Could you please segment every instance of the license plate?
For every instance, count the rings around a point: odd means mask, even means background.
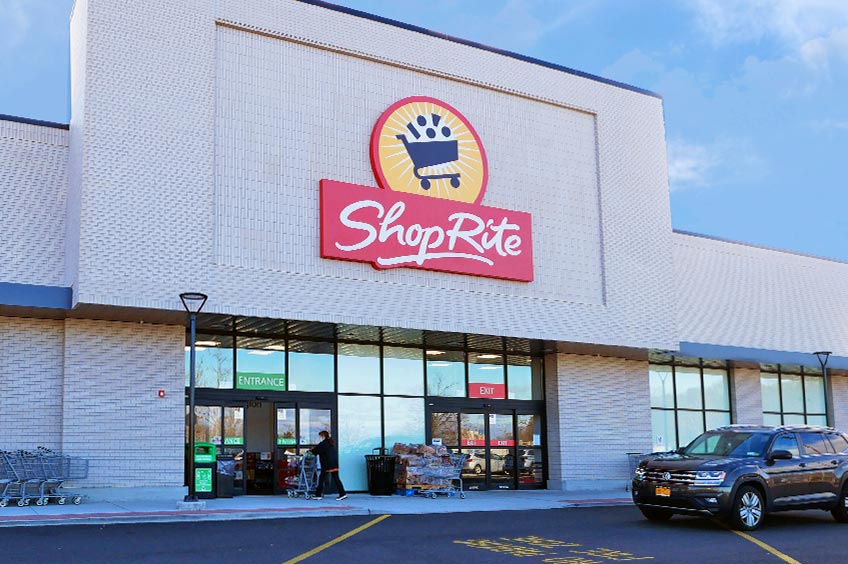
[[[671,488],[667,487],[656,487],[655,494],[658,496],[669,497],[671,494]]]

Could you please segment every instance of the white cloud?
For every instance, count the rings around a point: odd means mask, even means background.
[[[832,62],[848,62],[846,51],[848,44],[848,0],[697,0],[693,4],[698,24],[714,43],[721,44],[772,39],[782,44],[786,56],[798,59],[811,68],[817,70],[826,70]]]
[[[719,138],[708,144],[694,144],[680,138],[669,139],[667,147],[670,191],[719,186],[734,182],[739,183],[751,182],[761,178],[767,173],[767,162],[756,149],[750,140],[734,138]]]

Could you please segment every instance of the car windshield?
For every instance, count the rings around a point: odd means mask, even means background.
[[[769,438],[769,434],[750,432],[718,431],[710,431],[699,436],[688,445],[682,449],[682,453],[690,455],[723,457],[738,458],[762,456]]]

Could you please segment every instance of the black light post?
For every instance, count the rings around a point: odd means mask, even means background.
[[[189,394],[189,451],[188,455],[189,475],[188,492],[183,501],[190,502],[197,501],[195,489],[195,472],[194,468],[195,442],[195,379],[196,375],[195,364],[196,317],[207,301],[208,296],[202,293],[192,292],[180,293],[180,298],[185,309],[190,315],[190,371]]]
[[[833,415],[833,405],[832,392],[826,368],[829,357],[832,353],[829,351],[818,351],[814,353],[817,357],[822,369],[823,382],[825,397],[826,421],[828,426],[832,427],[834,426]]]

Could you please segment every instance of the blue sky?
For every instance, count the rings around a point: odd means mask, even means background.
[[[337,0],[339,4],[548,61],[657,92],[664,97],[673,225],[677,229],[848,261],[848,183],[845,172],[848,149],[848,0],[403,0]],[[69,119],[68,22],[72,0],[0,0],[0,113],[66,123]]]

